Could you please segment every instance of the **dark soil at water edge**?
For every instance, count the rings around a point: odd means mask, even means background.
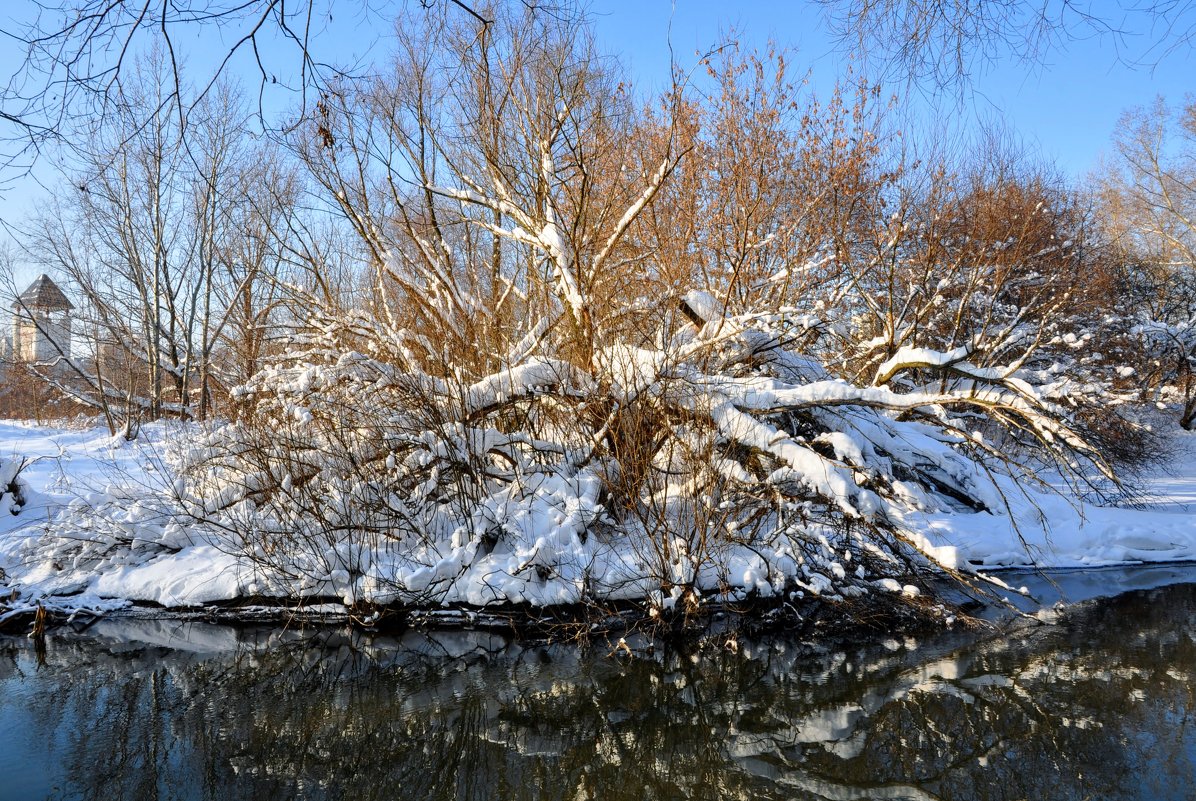
[[[704,641],[783,632],[792,636],[864,636],[888,632],[916,632],[948,626],[971,626],[978,623],[969,616],[982,607],[974,600],[950,603],[927,596],[908,597],[893,593],[879,593],[854,599],[797,597],[753,598],[734,603],[705,603],[690,611],[679,608],[663,612],[634,601],[565,605],[543,608],[520,605],[480,608],[457,604],[438,608],[366,605],[350,609],[332,599],[311,599],[300,607],[269,598],[251,598],[186,609],[168,609],[154,604],[137,604],[102,614],[31,604],[9,609],[0,603],[0,634],[39,636],[59,628],[82,632],[102,619],[155,619],[243,626],[273,625],[282,628],[339,629],[345,627],[386,634],[408,631],[488,631],[511,635],[528,642],[602,640],[623,635],[640,635],[651,639]]]

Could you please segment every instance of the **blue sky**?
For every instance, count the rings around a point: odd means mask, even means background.
[[[990,65],[975,76],[971,91],[961,103],[957,97],[938,101],[914,94],[904,102],[919,123],[966,133],[985,121],[1003,120],[1031,148],[1077,179],[1096,166],[1122,111],[1160,94],[1176,102],[1196,89],[1190,47],[1168,54],[1151,67],[1130,68],[1118,56],[1118,43],[1107,36],[1088,36],[1050,51],[1040,64],[1031,67],[1010,58]],[[704,0],[595,0],[589,5],[600,46],[621,58],[633,83],[646,90],[662,88],[668,80],[670,52],[682,67],[693,66],[697,55],[724,41],[732,29],[741,45],[764,48],[770,40],[795,52],[790,64],[797,70],[811,69],[813,86],[825,89],[832,85],[847,63],[827,36],[820,9],[811,3],[764,1],[733,3]],[[343,15],[315,32],[315,50],[333,61],[377,60],[385,56],[389,22],[382,16],[363,17],[358,3],[347,3]],[[16,223],[46,191],[31,179],[0,184],[0,218]],[[197,76],[223,48],[218,33],[210,31],[202,37],[179,41],[180,48],[191,50],[187,67]],[[1140,18],[1127,23],[1142,30],[1124,42],[1129,59],[1147,51],[1156,40]],[[20,55],[12,48],[0,47],[0,68],[7,77]],[[0,16],[20,16],[33,6],[25,0],[9,0]],[[248,53],[231,64],[231,71],[253,77]],[[37,171],[42,184],[52,187],[60,181],[45,163]],[[293,62],[284,51],[272,55],[281,63]],[[281,96],[266,99],[281,108]]]
[[[1157,59],[1158,53],[1146,56],[1155,64],[1132,69],[1124,61],[1144,56],[1160,38],[1147,29],[1147,19],[1127,18],[1123,24],[1135,27],[1119,42],[1111,36],[1085,35],[1047,54],[1040,65],[1031,66],[1010,57],[976,72],[971,90],[961,103],[957,97],[932,102],[915,94],[905,100],[925,122],[950,124],[965,132],[984,121],[1004,120],[1028,145],[1076,179],[1096,167],[1123,110],[1149,102],[1158,94],[1176,102],[1196,89],[1196,62],[1189,47]],[[808,3],[765,1],[730,3],[711,0],[612,0],[592,3],[599,41],[621,55],[640,84],[661,85],[668,75],[668,41],[681,64],[693,63],[695,50],[707,50],[733,27],[741,44],[764,47],[770,39],[797,51],[792,65],[812,69],[814,86],[830,86],[848,63],[829,38],[819,9]]]

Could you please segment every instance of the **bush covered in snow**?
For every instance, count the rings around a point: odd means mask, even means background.
[[[70,509],[54,524],[60,543],[30,545],[42,560],[135,573],[162,553],[219,552],[232,561],[210,596],[338,597],[346,603],[587,604],[646,598],[656,614],[691,612],[707,599],[918,597],[908,577],[926,568],[966,578],[967,565],[943,560],[911,515],[949,512],[1004,516],[1046,469],[1078,483],[1116,478],[1093,442],[1115,377],[1083,331],[1098,324],[1081,212],[1073,197],[1034,172],[978,172],[891,162],[875,90],[802,107],[780,61],[727,54],[708,68],[714,90],[702,95],[681,82],[655,104],[642,108],[595,51],[586,31],[541,14],[501,13],[484,35],[464,36],[421,17],[399,27],[399,55],[388,78],[326,94],[292,144],[369,255],[368,303],[338,290],[318,266],[305,284],[287,287],[292,323],[284,349],[234,393],[236,418],[172,442],[169,475],[158,492],[112,493]]]
[[[623,597],[696,598],[792,592],[851,596],[875,587],[878,579],[909,573],[928,562],[900,521],[905,510],[962,509],[1004,514],[1005,493],[1014,489],[1005,464],[968,422],[975,415],[1006,416],[1064,454],[1092,457],[1081,440],[1030,385],[951,360],[952,369],[977,372],[966,388],[898,393],[886,387],[859,387],[833,377],[819,364],[784,347],[792,334],[784,314],[686,325],[663,350],[614,346],[597,351],[593,370],[538,355],[466,385],[429,376],[401,359],[377,329],[370,357],[349,348],[344,323],[325,319],[309,350],[259,375],[243,392],[252,414],[183,446],[175,492],[187,517],[285,581],[284,592],[339,595],[349,602],[579,603]],[[918,368],[951,355],[919,351],[908,358]]]

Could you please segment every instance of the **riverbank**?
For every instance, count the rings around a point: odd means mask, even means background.
[[[573,596],[564,577],[525,575],[489,554],[470,565],[454,565],[461,590],[423,606],[404,598],[347,598],[333,576],[305,584],[289,602],[273,593],[259,563],[197,532],[182,529],[142,499],[171,489],[173,478],[163,456],[167,447],[195,431],[165,424],[145,426],[139,439],[131,443],[97,428],[42,427],[0,420],[0,456],[9,465],[20,459],[21,506],[0,521],[0,566],[7,603],[0,620],[25,618],[41,607],[60,617],[101,615],[132,606],[221,618],[377,622],[388,613],[398,625],[466,625],[516,628],[542,619],[552,624],[571,619],[617,628],[624,613],[630,619],[681,614],[680,604],[692,603],[710,617],[728,607],[754,606],[810,617],[811,608],[830,605],[850,616],[862,593],[833,583],[842,574],[866,573],[849,551],[818,573],[779,554],[726,550],[719,580],[725,591],[695,599],[673,597],[635,572],[635,554],[610,546],[599,552],[588,542],[591,571],[596,564],[609,575],[625,572],[624,585],[603,596]],[[1008,498],[1006,514],[959,510],[907,513],[901,522],[933,560],[999,592],[1004,584],[1020,587],[1017,570],[1179,563],[1196,558],[1196,435],[1176,429],[1166,442],[1167,459],[1137,479],[1140,490],[1136,507],[1091,505],[1070,497],[1029,490]],[[951,612],[921,595],[920,582],[906,583],[887,577],[856,581],[874,592],[878,609],[913,604],[946,619]],[[105,506],[105,528],[91,530],[87,510]],[[119,543],[97,556],[88,549],[100,541]],[[63,536],[62,520],[78,520],[78,532]],[[497,587],[510,594],[508,602],[480,591]],[[1,502],[13,507],[18,499],[8,494]],[[471,599],[489,597],[496,603],[471,603]],[[52,535],[56,547],[44,547]]]

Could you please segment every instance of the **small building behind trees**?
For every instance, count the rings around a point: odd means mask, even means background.
[[[61,357],[69,357],[71,353],[71,316],[74,306],[59,286],[47,274],[42,274],[14,302],[12,353],[15,360],[33,363],[53,363]]]

